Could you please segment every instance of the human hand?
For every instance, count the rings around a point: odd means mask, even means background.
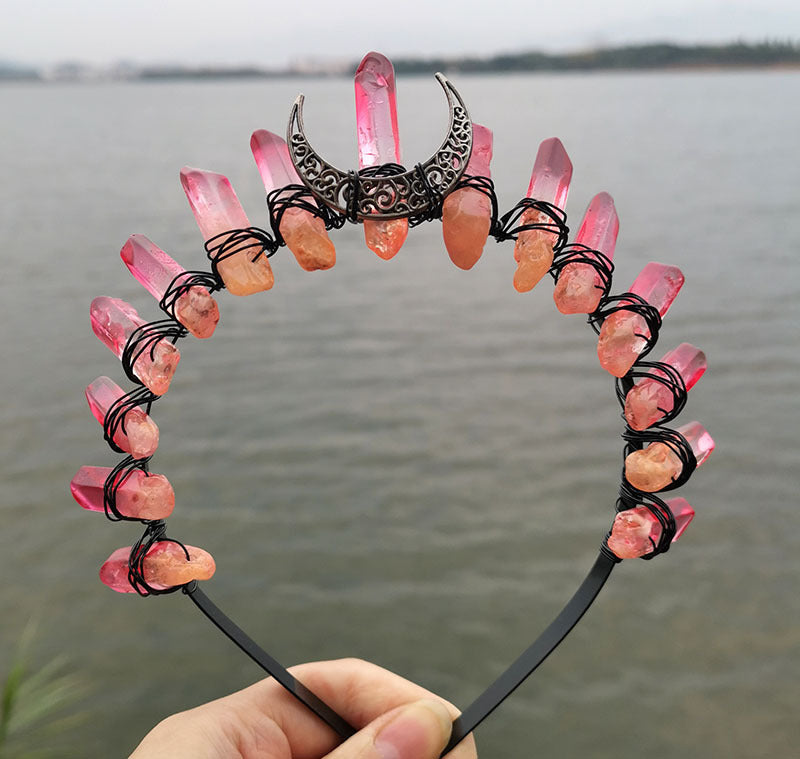
[[[425,689],[373,664],[355,658],[299,665],[291,669],[292,674],[359,731],[341,745],[335,733],[270,677],[231,695],[165,719],[147,735],[129,759],[438,759],[450,736],[452,720],[460,713],[455,707]],[[470,735],[446,755],[448,759],[477,759],[474,739]]]

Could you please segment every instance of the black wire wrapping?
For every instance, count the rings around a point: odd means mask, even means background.
[[[645,507],[657,519],[661,527],[661,535],[657,542],[650,541],[654,549],[640,558],[650,560],[668,551],[670,547],[676,531],[675,518],[667,504],[659,497],[651,493],[645,493],[634,488],[625,480],[624,473],[616,505],[617,514],[637,507]],[[607,545],[607,541],[611,534],[610,529],[603,542],[603,547],[613,555]]]
[[[289,208],[298,208],[309,213],[323,221],[326,230],[337,229],[343,227],[347,220],[346,216],[337,212],[324,203],[317,203],[311,190],[303,184],[292,184],[287,186],[273,190],[268,193],[266,200],[273,237],[277,246],[285,246],[285,241],[280,231],[280,225],[284,215]]]
[[[633,452],[655,443],[662,443],[671,449],[681,461],[682,466],[681,473],[669,484],[658,492],[664,492],[675,489],[686,483],[697,466],[697,461],[690,445],[684,436],[675,430],[657,425],[642,431],[633,430],[628,425],[622,435],[626,443],[623,455],[626,457]]]
[[[131,585],[140,596],[155,595],[163,595],[173,593],[182,589],[184,585],[173,586],[165,588],[157,588],[148,584],[144,575],[144,562],[148,552],[157,542],[169,542],[177,544],[183,551],[188,562],[191,556],[184,544],[177,540],[166,537],[166,524],[164,520],[157,520],[146,523],[146,528],[140,539],[132,546],[129,558],[129,567],[128,578]]]
[[[220,262],[240,252],[247,251],[251,253],[251,262],[255,262],[261,256],[271,257],[277,250],[279,246],[270,234],[261,228],[251,226],[243,229],[229,230],[218,234],[208,239],[204,246],[211,264],[213,276],[221,283],[224,281],[219,272],[218,267]]]
[[[601,252],[579,243],[571,243],[554,252],[554,259],[549,271],[553,279],[557,282],[564,268],[571,264],[583,264],[591,266],[595,269],[600,279],[601,300],[608,297],[612,281],[614,266],[611,260]]]
[[[637,333],[646,343],[640,352],[636,362],[645,357],[653,348],[657,341],[662,321],[659,311],[640,296],[629,291],[620,295],[608,296],[601,300],[597,310],[588,316],[588,322],[599,335],[603,323],[609,316],[620,311],[627,311],[640,316],[644,319],[649,334]]]
[[[114,438],[118,431],[126,432],[125,422],[127,414],[133,409],[140,407],[144,408],[145,413],[150,414],[151,404],[160,398],[147,388],[140,384],[140,386],[119,397],[109,408],[104,418],[103,425],[104,438],[114,452],[121,453],[126,452],[114,442]]]
[[[491,233],[497,242],[513,239],[517,240],[520,233],[524,231],[539,230],[549,232],[556,237],[553,247],[554,256],[567,244],[569,232],[566,212],[551,203],[526,197],[517,202],[514,207],[499,218],[494,224]],[[530,210],[536,211],[543,217],[542,221],[518,223],[523,215]]]
[[[106,517],[111,521],[142,521],[137,518],[122,515],[117,508],[116,501],[118,491],[129,477],[136,471],[149,472],[149,462],[151,457],[137,459],[130,455],[118,463],[111,471],[104,482],[104,509]]]
[[[220,278],[213,273],[198,271],[184,271],[172,280],[158,304],[162,311],[171,319],[179,323],[175,309],[180,298],[190,291],[192,287],[203,287],[211,294],[224,288],[224,284]]]
[[[180,338],[185,337],[189,331],[173,317],[147,323],[136,328],[131,334],[126,344],[121,357],[122,367],[128,379],[137,384],[143,384],[142,380],[136,375],[134,367],[139,358],[148,352],[151,359],[155,361],[158,344],[163,340],[168,340],[173,344]]]
[[[681,374],[672,365],[662,362],[650,362],[642,360],[638,360],[624,378],[616,378],[616,394],[620,406],[624,409],[628,393],[633,386],[633,380],[652,380],[666,387],[671,392],[673,403],[671,410],[658,407],[663,415],[658,421],[659,426],[665,424],[676,418],[685,407],[688,395],[685,383]],[[629,385],[627,390],[625,384]]]

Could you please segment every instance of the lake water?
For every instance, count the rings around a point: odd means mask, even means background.
[[[588,570],[612,516],[619,475],[622,427],[610,377],[597,366],[594,335],[579,316],[562,317],[553,306],[549,279],[525,297],[512,290],[512,247],[489,242],[481,262],[466,274],[450,265],[437,224],[413,230],[402,252],[388,264],[367,250],[357,227],[333,233],[339,261],[330,272],[307,275],[284,249],[273,258],[276,286],[250,299],[220,294],[222,320],[212,341],[182,341],[183,359],[168,397],[154,411],[163,435],[152,469],[168,475],[178,496],[169,534],[212,551],[219,567],[207,593],[280,660],[288,663],[352,655],[379,662],[465,707],[554,616]],[[476,119],[495,130],[494,174],[502,209],[523,196],[539,140],[558,135],[576,166],[567,212],[575,229],[592,194],[611,191],[621,218],[614,290],[624,290],[649,259],[681,266],[687,282],[665,323],[655,357],[684,340],[704,348],[710,365],[681,418],[703,421],[718,448],[683,491],[698,517],[669,555],[620,566],[586,618],[551,659],[477,733],[482,757],[794,757],[800,651],[800,521],[798,468],[800,180],[800,74],[775,72],[453,77]],[[344,168],[356,162],[351,83],[337,80],[66,86],[5,86],[0,90],[3,353],[0,638],[4,660],[29,617],[39,618],[38,660],[63,652],[90,685],[89,721],[74,733],[74,757],[123,756],[159,718],[247,685],[261,674],[180,595],[146,599],[113,594],[97,581],[97,569],[110,552],[137,539],[140,529],[82,511],[69,497],[68,482],[80,465],[115,463],[82,399],[85,385],[100,374],[122,377],[117,361],[90,333],[87,304],[101,293],[129,300],[147,317],[158,318],[153,300],[126,272],[117,254],[129,233],[143,232],[190,269],[206,267],[200,237],[177,179],[184,163],[228,174],[254,224],[266,225],[262,189],[247,143],[254,128],[283,132],[291,102],[303,90],[309,137],[323,155]],[[446,130],[446,106],[433,78],[399,80],[400,126],[407,165],[431,155]]]

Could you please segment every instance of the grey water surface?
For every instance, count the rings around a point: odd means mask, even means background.
[[[333,232],[339,262],[328,272],[305,274],[285,249],[274,256],[275,288],[252,298],[219,297],[222,319],[212,340],[181,342],[182,360],[169,394],[153,411],[162,437],[152,468],[169,476],[178,496],[169,534],[213,552],[219,571],[205,587],[213,599],[284,663],[357,655],[392,669],[465,706],[540,632],[580,583],[611,520],[621,462],[620,420],[611,378],[597,364],[594,335],[581,318],[556,312],[549,279],[527,296],[512,290],[512,247],[491,242],[472,272],[456,270],[445,253],[438,223],[413,230],[399,256],[386,263],[367,250],[357,227]],[[502,209],[523,196],[539,140],[559,135],[576,166],[568,209],[573,229],[594,193],[611,191],[621,218],[615,290],[623,290],[650,259],[681,266],[687,282],[665,323],[656,357],[684,340],[704,348],[710,365],[681,418],[701,420],[716,439],[718,449],[683,490],[698,516],[674,550],[651,562],[631,561],[617,568],[595,606],[553,657],[477,732],[481,757],[771,757],[795,757],[800,659],[800,518],[798,461],[800,186],[800,73],[746,72],[453,77],[477,120],[495,130],[494,172]],[[122,297],[153,319],[156,305],[119,261],[118,251],[130,233],[144,233],[189,268],[205,268],[201,239],[177,179],[184,163],[228,174],[254,224],[266,225],[262,187],[247,143],[254,128],[282,131],[296,93],[305,91],[308,134],[321,153],[343,168],[356,163],[352,85],[344,80],[301,81],[5,86],[0,89],[0,191],[2,342],[0,553],[0,644],[3,662],[29,617],[40,619],[38,656],[66,653],[91,686],[76,757],[124,756],[158,719],[252,683],[261,674],[180,595],[146,599],[114,594],[97,581],[97,568],[112,550],[135,541],[141,529],[81,510],[69,496],[68,482],[80,465],[115,463],[83,401],[83,387],[101,373],[122,380],[119,364],[89,330],[88,304],[96,294]],[[445,103],[433,78],[398,80],[400,125],[407,166],[432,154],[446,130]]]

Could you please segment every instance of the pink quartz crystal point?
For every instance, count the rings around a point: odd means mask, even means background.
[[[698,466],[704,463],[713,451],[715,447],[714,441],[706,429],[698,421],[693,421],[677,428],[677,430],[687,441],[690,445],[697,461]]]
[[[217,173],[184,166],[180,173],[181,183],[205,241],[229,231],[249,228],[250,223],[227,177]],[[243,296],[270,289],[275,282],[267,256],[262,254],[253,259],[259,247],[253,247],[238,252],[219,261],[217,268],[227,288],[232,294]],[[254,244],[261,245],[254,239]]]
[[[602,367],[616,377],[622,377],[629,371],[645,347],[646,339],[651,336],[644,317],[629,311],[621,310],[610,315],[604,321],[600,331],[597,352]],[[637,277],[629,291],[641,297],[648,303],[656,308],[663,318],[673,302],[684,282],[684,276],[677,267],[652,262],[647,264]]]
[[[113,441],[119,448],[138,459],[150,457],[158,447],[159,433],[157,425],[141,408],[133,408],[125,414],[124,424],[118,425]],[[86,387],[86,396],[91,412],[99,424],[103,425],[105,417],[110,407],[126,392],[109,378],[102,375]]]
[[[593,313],[597,308],[603,293],[602,280],[597,270],[592,265],[581,263],[572,263],[565,266],[560,272],[553,294],[554,301],[559,311],[566,314],[579,313]],[[619,221],[613,199],[608,193],[602,192],[595,196],[589,204],[574,242],[604,254],[609,260],[613,259],[614,252],[619,229]]]
[[[657,422],[674,409],[674,395],[667,386],[654,379],[644,378],[628,392],[625,400],[624,413],[628,425],[633,429],[641,431],[646,429]],[[688,343],[683,343],[676,348],[670,351],[661,358],[660,362],[671,366],[682,376],[687,392],[695,385],[707,368],[706,356],[701,350]],[[649,370],[659,376],[665,376],[659,369]]]
[[[362,60],[355,74],[355,90],[359,167],[363,168],[388,163],[401,163],[401,155],[397,115],[394,69],[390,61],[384,55],[370,51]],[[385,260],[389,260],[400,250],[408,234],[408,219],[392,219],[380,221],[364,221],[365,240],[368,247]]]
[[[564,210],[573,170],[572,164],[559,138],[550,138],[541,143],[535,161],[528,190],[527,197],[551,203]],[[514,278],[514,287],[519,292],[529,292],[548,271],[553,262],[553,246],[557,238],[550,232],[539,230],[527,230],[519,233],[514,252],[515,260],[519,263]],[[534,209],[528,209],[521,215],[520,224],[528,224],[546,222],[550,219]]]
[[[296,207],[289,207],[282,216],[279,230],[289,248],[302,268],[307,271],[322,270],[330,268],[335,264],[336,256],[334,245],[330,239],[322,219],[307,211]],[[303,184],[292,163],[286,142],[280,137],[266,130],[257,130],[251,136],[251,149],[267,193],[286,186]]]
[[[122,300],[105,296],[94,298],[90,307],[90,320],[95,335],[121,360],[127,341],[133,332],[146,323],[131,305]],[[133,364],[133,372],[153,394],[163,395],[168,389],[180,359],[180,354],[177,348],[166,339],[161,339],[152,347],[142,352]]]
[[[683,468],[681,460],[669,446],[660,442],[654,442],[643,449],[632,452],[625,458],[625,477],[632,486],[644,492],[657,492],[668,486],[680,476]],[[676,429],[686,439],[690,446],[699,466],[706,460],[714,448],[714,442],[707,430],[698,422],[693,421]]]
[[[612,529],[612,533],[607,542],[609,549],[621,559],[637,558],[651,554],[661,537],[662,531],[661,525],[655,516],[646,507],[642,506],[623,511],[616,515]],[[674,517],[676,529],[671,542],[675,542],[683,533],[694,516],[694,510],[685,499],[678,497],[665,501]]]
[[[455,265],[464,270],[471,269],[477,262],[481,255],[490,231],[492,210],[491,201],[486,194],[474,188],[465,187],[456,190],[448,195],[443,202],[442,219],[442,229],[445,246],[451,259]],[[473,141],[472,152],[466,170],[466,174],[491,178],[490,163],[492,156],[493,138],[492,131],[486,127],[473,123]]]
[[[159,302],[176,277],[184,274],[186,270],[144,235],[136,234],[130,237],[120,251],[121,258],[133,275]],[[219,311],[217,303],[206,288],[201,286],[192,286],[176,300],[174,312],[179,322],[198,338],[207,338],[212,335],[219,320]]]
[[[172,513],[175,501],[174,491],[167,478],[160,474],[148,473],[135,469],[130,472],[117,489],[115,502],[117,510],[124,516],[136,519],[150,520],[165,519]],[[104,486],[112,471],[110,467],[83,466],[77,473],[70,483],[71,492],[76,501],[85,509],[97,512],[105,512]],[[117,477],[122,478],[124,473],[119,473]]]
[[[212,577],[216,568],[213,557],[202,549],[189,545],[185,546],[189,554],[188,561],[181,545],[168,541],[158,541],[150,548],[143,561],[143,573],[145,581],[154,589],[161,590],[186,584],[195,580],[206,580]],[[122,593],[136,593],[128,578],[131,546],[115,550],[101,567],[99,575],[102,582],[113,590]]]

